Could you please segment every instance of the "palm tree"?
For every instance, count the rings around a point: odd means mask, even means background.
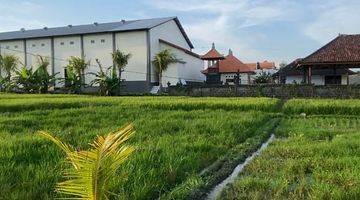
[[[84,81],[85,69],[90,65],[90,61],[86,62],[83,58],[75,57],[76,56],[71,56],[69,60],[69,62],[67,66],[67,69],[71,71],[74,71],[79,78],[80,78],[83,83]]]
[[[11,73],[16,71],[17,65],[19,61],[17,57],[13,55],[9,55],[1,56],[0,54],[0,87],[1,91],[3,89],[6,91],[11,91],[13,87],[13,85],[11,81]],[[3,78],[2,73],[4,73],[4,77]]]
[[[135,149],[131,146],[123,145],[132,135],[134,132],[133,126],[131,124],[116,132],[108,134],[106,137],[100,136],[91,144],[92,149],[85,151],[79,151],[67,144],[62,142],[57,138],[46,132],[40,132],[40,135],[56,144],[59,147],[66,153],[67,159],[73,167],[73,170],[67,171],[66,177],[70,179],[68,180],[57,184],[56,188],[59,193],[76,196],[74,199],[95,200],[103,200],[108,199],[108,186],[110,181],[115,175],[118,169],[128,158]]]
[[[171,64],[180,62],[180,60],[176,58],[176,57],[168,48],[157,53],[154,57],[153,61],[152,61],[155,66],[157,72],[159,77],[159,82],[160,90],[162,87],[162,80],[163,72],[166,71]]]
[[[81,92],[81,88],[85,85],[85,69],[90,65],[90,61],[87,62],[82,58],[71,56],[73,57],[70,57],[68,65],[66,67],[66,72],[64,81],[65,85],[65,87],[69,89],[72,92],[79,93]]]
[[[117,50],[113,53],[112,54],[113,62],[114,64],[118,70],[118,77],[121,81],[121,75],[124,70],[124,69],[128,63],[128,62],[132,55],[131,54],[127,54],[123,52],[119,51],[121,50]]]
[[[0,70],[5,72],[6,76],[5,77],[6,79],[10,79],[11,77],[11,73],[15,71],[19,60],[18,59],[16,56],[12,55],[8,55],[2,56],[0,54]]]

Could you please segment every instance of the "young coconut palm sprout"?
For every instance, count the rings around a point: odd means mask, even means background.
[[[107,96],[117,94],[118,88],[119,90],[121,83],[121,79],[117,78],[116,70],[115,66],[111,66],[105,70],[103,68],[99,60],[97,58],[96,61],[99,67],[99,71],[96,73],[89,73],[95,76],[95,80],[91,81],[90,85],[95,85],[99,87],[99,94],[102,96]]]
[[[108,187],[110,180],[115,176],[116,172],[123,162],[124,163],[135,149],[133,147],[124,144],[135,132],[132,124],[130,124],[116,132],[108,134],[106,137],[100,136],[91,144],[92,149],[85,151],[78,151],[73,147],[68,144],[64,143],[57,138],[46,132],[40,132],[40,135],[53,142],[65,152],[67,156],[67,159],[73,167],[73,169],[68,170],[65,177],[69,179],[68,180],[57,184],[56,190],[61,194],[76,196],[72,199],[95,200],[102,200],[109,199],[108,196],[109,192]]]
[[[19,62],[18,57],[17,57],[13,55],[9,55],[1,56],[0,54],[0,87],[1,85],[0,89],[4,89],[6,91],[10,91],[12,87],[11,79],[11,75],[14,71],[15,72],[17,65]]]
[[[115,66],[118,70],[118,77],[121,81],[121,76],[124,69],[128,63],[128,62],[132,55],[131,54],[127,54],[123,52],[119,51],[121,50],[116,50],[112,55],[113,61]]]
[[[181,60],[177,59],[175,55],[169,49],[165,49],[157,53],[154,57],[153,61],[152,61],[155,66],[157,72],[159,77],[159,81],[160,91],[162,87],[162,80],[163,72],[167,70],[169,66],[170,65],[176,63],[181,62]]]

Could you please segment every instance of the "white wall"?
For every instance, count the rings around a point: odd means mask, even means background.
[[[22,67],[25,63],[24,44],[23,40],[16,40],[18,41],[14,41],[0,42],[0,51],[2,56],[8,55],[12,55],[16,56],[19,60],[18,66],[17,67],[18,69]],[[1,74],[3,75],[2,71]]]
[[[324,76],[317,75],[313,75],[311,81],[313,84],[318,85],[325,85],[325,80]]]
[[[249,75],[246,73],[240,73],[240,83],[241,85],[245,85],[250,84],[249,81]],[[221,80],[223,84],[226,84],[226,79],[234,79],[235,76],[236,78],[236,73],[224,73],[226,74],[221,74]],[[252,80],[252,76],[250,74],[250,81]],[[230,85],[234,85],[234,83],[229,83]]]
[[[295,81],[297,84],[301,84],[303,81],[303,76],[299,75],[297,76],[286,76],[286,82],[284,83],[289,84],[294,84]],[[316,85],[325,85],[325,80],[324,76],[317,75],[313,75],[312,78],[311,82]]]
[[[303,80],[303,76],[286,76],[286,79],[285,84],[295,84],[293,83],[301,84]]]
[[[151,53],[150,57],[153,61],[153,57],[161,50],[161,46],[159,40],[160,39],[162,39],[186,49],[190,50],[191,49],[189,45],[181,32],[179,28],[174,20],[172,20],[168,22],[158,26],[150,30],[149,34],[150,34]],[[151,63],[151,82],[155,82],[158,80],[154,66]]]
[[[125,69],[122,75],[122,78],[128,81],[146,81],[147,71],[148,57],[147,38],[147,31],[140,31],[136,32],[129,32],[117,33],[115,39],[116,37],[116,48],[123,52],[132,54],[128,64]]]
[[[39,60],[39,56],[44,57],[42,58],[47,59],[50,64],[48,67],[48,71],[51,75],[52,71],[51,58],[51,40],[50,38],[46,38],[44,39],[30,39],[26,40],[27,63],[27,67],[32,67],[34,71],[37,68]]]
[[[163,73],[163,76],[162,83],[165,88],[170,81],[171,85],[175,85],[180,82],[181,82],[181,79],[190,82],[201,82],[205,81],[206,77],[200,72],[203,68],[204,63],[201,59],[188,54],[185,52],[179,49],[175,48],[163,43],[160,43],[161,50],[166,49],[170,49],[173,54],[175,54],[176,57],[181,60],[181,62],[170,65],[168,69]]]
[[[95,60],[98,58],[104,68],[108,68],[108,67],[113,65],[112,58],[113,47],[112,34],[94,34],[92,35],[84,35],[83,37],[84,51],[85,61],[90,61],[90,65],[86,71],[85,69],[85,73],[91,73],[89,72],[95,73],[99,71],[99,68]],[[94,75],[86,75],[85,78],[85,83],[88,84],[94,79]],[[100,41],[102,40],[106,40],[104,42]],[[94,43],[91,42],[93,41]]]
[[[68,65],[68,61],[71,56],[81,57],[81,37],[79,36],[75,36],[71,37],[58,37],[54,38],[54,57],[57,59],[54,59],[54,73],[60,73],[56,76],[59,78],[64,78],[64,68]],[[63,83],[58,82],[57,81],[56,86],[60,87],[63,86]]]
[[[343,85],[347,85],[348,81],[348,76],[346,75],[342,75],[341,80],[341,84]]]

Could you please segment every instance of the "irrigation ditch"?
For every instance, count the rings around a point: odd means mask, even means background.
[[[205,169],[199,174],[203,184],[198,184],[196,188],[191,189],[183,199],[198,199],[211,200],[215,199],[228,184],[233,182],[248,164],[264,151],[267,147],[275,138],[275,130],[278,126],[284,114],[283,111],[283,107],[287,100],[288,99],[281,99],[275,107],[275,113],[273,118],[267,122],[266,122],[256,130],[253,138],[248,138],[245,142],[240,144],[232,149],[230,151],[225,157],[221,158]]]
[[[264,143],[263,143],[259,149],[250,156],[246,158],[244,162],[239,164],[228,177],[219,184],[217,185],[211,190],[206,199],[209,200],[215,200],[226,186],[229,184],[234,182],[238,176],[244,169],[248,164],[258,156],[259,156],[262,151],[266,149],[269,144],[275,139],[275,135],[273,133],[268,140]]]

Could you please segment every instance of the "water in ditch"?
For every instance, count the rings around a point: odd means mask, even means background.
[[[275,139],[275,135],[272,134],[270,138],[264,143],[263,143],[259,149],[250,156],[242,163],[239,164],[233,171],[231,175],[221,182],[221,183],[214,187],[208,195],[206,199],[209,200],[215,200],[216,198],[225,187],[227,184],[232,183],[233,183],[238,176],[243,170],[245,166],[246,166],[265,149],[266,149],[269,144]]]

